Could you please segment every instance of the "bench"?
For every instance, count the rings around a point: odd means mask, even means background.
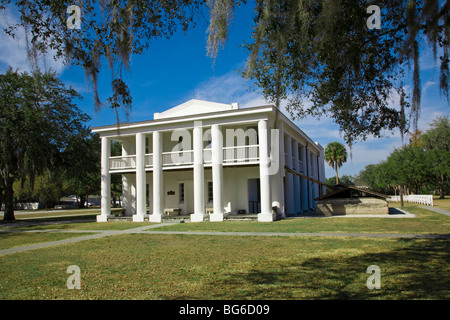
[[[169,216],[173,216],[180,215],[181,213],[181,209],[179,208],[168,208],[164,209],[164,214],[167,214]]]

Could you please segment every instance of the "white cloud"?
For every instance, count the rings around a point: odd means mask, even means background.
[[[5,70],[11,66],[14,70],[18,69],[21,71],[31,71],[31,65],[27,57],[27,47],[26,43],[25,30],[21,27],[15,30],[15,38],[11,37],[3,31],[3,28],[15,24],[19,22],[17,15],[9,7],[0,13],[0,44],[1,42],[0,51],[0,68]],[[61,73],[64,69],[64,64],[60,61],[55,61],[53,57],[56,51],[52,50],[48,50],[48,52],[45,56],[41,54],[39,57],[39,67],[44,70],[49,70],[50,68],[57,73]]]
[[[240,107],[251,106],[255,106],[254,103],[260,99],[259,95],[249,90],[249,82],[239,75],[237,72],[232,71],[220,76],[212,78],[206,81],[199,83],[195,88],[188,96],[185,100],[192,99],[192,98],[197,99],[221,103],[226,103],[239,102]]]
[[[269,104],[258,92],[249,90],[250,83],[235,72],[231,72],[209,80],[199,84],[186,99],[194,98],[224,103],[238,102],[241,108],[259,106]],[[399,129],[393,132],[384,130],[380,139],[369,135],[365,141],[356,141],[352,147],[350,159],[350,151],[347,146],[349,155],[348,160],[339,171],[339,175],[356,175],[368,165],[378,163],[386,159],[395,148],[401,147],[402,143]],[[320,143],[324,147],[334,140],[345,144],[338,126],[331,118],[325,117],[318,118],[310,117],[292,120],[301,130],[315,141]],[[423,95],[421,113],[419,120],[419,128],[424,131],[428,129],[430,123],[438,116],[448,114],[448,105],[442,99],[435,103],[433,99],[437,98],[433,91],[437,87],[434,81],[427,79],[422,88]],[[393,90],[389,107],[399,109],[399,94]],[[326,177],[332,177],[336,173],[325,163]],[[290,118],[286,108],[286,101],[282,101],[280,108],[283,113]],[[407,94],[412,94],[411,86],[406,84],[404,88]],[[408,142],[409,136],[405,135],[404,143]]]

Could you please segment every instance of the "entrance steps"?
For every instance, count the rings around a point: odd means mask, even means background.
[[[257,221],[258,219],[258,218],[257,214],[230,214],[226,217],[224,217],[224,221]]]

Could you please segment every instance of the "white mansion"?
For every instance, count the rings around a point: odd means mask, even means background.
[[[101,212],[96,221],[107,221],[111,214],[111,174],[118,174],[122,176],[123,207],[125,215],[132,216],[133,221],[148,221],[160,222],[167,213],[188,216],[192,222],[207,220],[220,222],[230,215],[243,214],[257,214],[258,221],[273,221],[280,217],[297,214],[315,208],[313,199],[323,194],[324,186],[319,183],[325,180],[323,147],[314,142],[274,106],[263,106],[240,109],[236,102],[230,105],[197,100],[192,100],[163,112],[154,114],[154,120],[98,127],[91,129],[101,136]],[[122,152],[121,156],[111,156],[111,141],[122,142]]]

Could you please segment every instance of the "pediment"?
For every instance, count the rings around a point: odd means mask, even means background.
[[[230,110],[238,108],[236,104],[225,104],[206,101],[193,99],[174,107],[163,112],[154,114],[154,119],[163,119],[167,118],[187,116],[206,113],[210,113]]]

